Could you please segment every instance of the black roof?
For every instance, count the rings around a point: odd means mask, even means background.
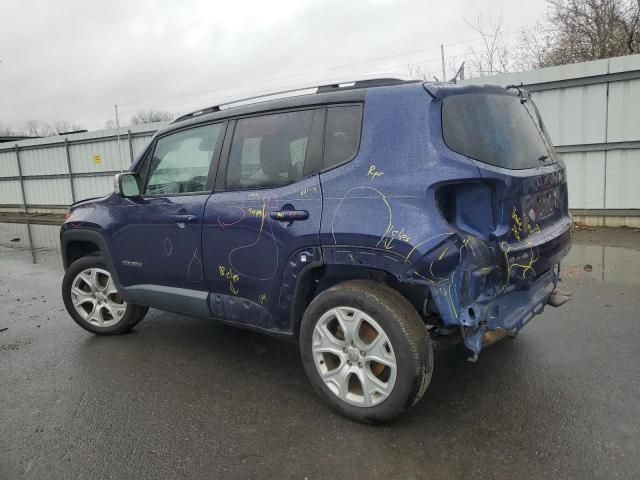
[[[405,80],[385,78],[352,82],[346,85],[342,84],[335,84],[277,92],[266,95],[241,99],[196,111],[179,117],[161,131],[172,130],[202,122],[262,112],[335,103],[359,102],[364,100],[367,88],[414,83],[421,82],[417,80]],[[278,99],[261,101],[236,107],[222,108],[221,107],[282,94],[312,90],[316,87],[316,92],[311,94],[300,94]]]
[[[14,136],[0,136],[0,143],[14,142],[17,141],[29,139],[39,138],[41,137],[28,136],[16,135]]]

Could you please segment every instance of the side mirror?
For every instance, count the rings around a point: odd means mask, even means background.
[[[114,189],[116,193],[124,197],[136,197],[140,196],[140,190],[137,176],[133,173],[121,173],[114,176]]]

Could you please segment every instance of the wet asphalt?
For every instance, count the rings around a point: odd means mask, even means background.
[[[631,231],[579,232],[565,274],[565,287],[574,291],[573,300],[560,309],[549,308],[529,324],[515,340],[505,340],[484,350],[476,364],[467,362],[464,348],[439,347],[432,382],[421,402],[393,423],[382,426],[363,426],[336,415],[315,396],[305,378],[295,345],[208,321],[153,310],[131,334],[115,337],[96,337],[77,327],[66,313],[59,295],[61,268],[54,248],[41,247],[33,257],[0,225],[0,479],[293,478],[299,479],[442,478],[538,479],[543,478],[640,478],[640,233]]]

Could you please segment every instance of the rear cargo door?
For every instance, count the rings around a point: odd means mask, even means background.
[[[489,93],[477,88],[471,92],[446,96],[443,101],[442,119],[444,140],[449,148],[476,161],[482,178],[493,190],[497,224],[494,235],[502,252],[511,282],[521,281],[547,270],[560,261],[570,242],[571,219],[569,215],[565,166],[554,150],[536,106],[526,93],[515,93],[493,89]]]

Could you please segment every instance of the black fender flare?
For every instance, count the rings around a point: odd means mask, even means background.
[[[101,233],[95,230],[83,228],[72,228],[74,229],[61,230],[60,237],[63,265],[65,272],[70,265],[70,260],[67,254],[68,245],[72,242],[85,242],[92,243],[98,246],[101,254],[105,261],[120,294],[124,297],[123,292],[125,291],[121,284],[106,241]]]

